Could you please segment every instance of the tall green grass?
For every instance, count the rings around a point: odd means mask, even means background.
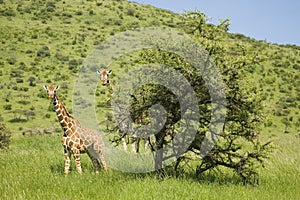
[[[260,170],[260,184],[255,186],[251,185],[244,185],[239,177],[234,176],[230,171],[223,170],[210,172],[196,178],[192,172],[187,171],[178,177],[168,174],[165,179],[158,179],[155,174],[133,174],[121,172],[111,169],[108,172],[102,171],[98,174],[94,173],[93,167],[87,155],[82,155],[82,160],[83,174],[77,174],[74,165],[74,160],[72,160],[72,171],[67,177],[63,173],[64,166],[63,151],[58,134],[53,136],[40,136],[20,137],[15,139],[9,150],[0,153],[0,198],[3,199],[279,199],[300,199],[300,194],[297,192],[300,187],[299,177],[300,173],[300,158],[299,139],[292,136],[287,136],[274,138],[274,142],[279,148],[273,154],[271,159],[266,163],[266,167]]]

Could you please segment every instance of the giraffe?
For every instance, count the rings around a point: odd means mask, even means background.
[[[102,85],[110,85],[110,81],[109,81],[108,77],[112,72],[112,70],[100,69],[102,70],[97,70],[97,74],[99,74]]]
[[[126,134],[121,134],[119,139],[115,140],[118,141],[122,140],[123,144],[123,147],[124,151],[127,151],[127,144],[130,143],[131,143],[131,148],[132,152],[134,152],[138,153],[140,148],[140,144],[141,138],[138,138],[133,136],[129,136]],[[104,85],[110,86],[110,87],[112,91],[114,90],[114,86],[108,78],[108,77],[112,72],[112,70],[102,69],[101,70],[97,70],[97,73],[100,77],[101,84]],[[144,140],[144,148],[147,149],[147,148],[150,143],[150,136],[149,138],[143,139],[141,140]],[[138,120],[139,119],[137,119],[136,124]]]
[[[80,158],[80,153],[87,153],[91,160],[95,169],[96,173],[98,173],[100,169],[100,164],[98,159],[100,159],[104,169],[107,170],[108,166],[105,160],[104,153],[104,143],[100,134],[93,130],[82,127],[79,121],[71,115],[69,113],[62,102],[58,97],[56,93],[60,86],[56,86],[50,85],[48,86],[44,85],[44,89],[47,91],[49,99],[51,98],[59,121],[62,127],[64,134],[61,141],[64,148],[65,166],[64,171],[65,175],[69,173],[71,158],[72,153],[75,159],[76,169],[78,173],[82,173]]]

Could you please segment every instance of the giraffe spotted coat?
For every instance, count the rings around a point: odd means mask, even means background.
[[[70,161],[72,153],[75,159],[76,169],[80,174],[82,171],[80,159],[80,153],[87,153],[91,160],[97,173],[100,169],[99,158],[105,170],[109,169],[105,160],[104,147],[104,143],[101,135],[97,132],[91,129],[87,129],[81,126],[80,122],[75,118],[71,115],[70,115],[62,102],[55,93],[59,88],[59,86],[48,85],[50,86],[43,86],[47,91],[49,98],[51,98],[59,121],[62,127],[64,134],[61,141],[64,148],[65,162],[65,174],[68,174],[70,169]]]

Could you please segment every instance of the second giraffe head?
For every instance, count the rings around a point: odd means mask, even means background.
[[[51,85],[47,86],[45,85],[43,86],[46,91],[47,91],[49,98],[53,99],[55,96],[56,95],[56,91],[59,90],[60,87],[58,86],[54,87],[56,86]]]
[[[97,74],[101,75],[100,76],[101,84],[104,85],[109,85],[110,83],[109,79],[108,81],[108,76],[111,74],[112,70],[109,70],[103,69],[101,70],[97,70]]]

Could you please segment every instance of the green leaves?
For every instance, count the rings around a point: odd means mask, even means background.
[[[11,133],[9,129],[5,126],[5,124],[0,123],[0,150],[3,149],[7,149],[9,146],[11,142]]]

